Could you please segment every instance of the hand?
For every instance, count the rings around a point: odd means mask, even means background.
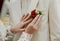
[[[33,21],[29,24],[25,30],[26,33],[33,34],[37,29],[38,31],[38,29],[40,25],[40,16],[38,14]]]
[[[25,31],[24,26],[31,22],[32,20],[32,19],[30,14],[25,14],[25,16],[24,14],[20,20],[20,23],[12,27],[11,30],[13,32],[20,32]]]

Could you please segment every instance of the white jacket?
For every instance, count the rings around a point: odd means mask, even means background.
[[[41,10],[43,14],[41,20],[41,25],[38,31],[36,32],[31,41],[49,41],[49,33],[48,20],[48,10],[49,4],[49,0],[29,0],[31,1],[27,0],[29,1],[25,0],[24,1],[22,0],[23,1],[19,0],[11,0],[10,6],[11,4],[10,8],[10,12],[12,19],[12,20],[14,23],[15,24],[19,22],[19,18],[20,18],[22,14],[26,14],[26,13],[31,11],[36,8],[37,9]],[[16,40],[17,36],[19,37],[18,33],[15,38]],[[21,3],[22,2],[24,3]],[[39,3],[38,4],[38,2],[39,2]],[[27,3],[28,3],[28,4],[27,5]],[[22,4],[22,5],[21,6],[21,4]],[[38,6],[37,7],[37,5],[38,5]],[[22,8],[23,8],[23,9],[22,10]],[[28,8],[28,9],[27,10],[27,8]]]

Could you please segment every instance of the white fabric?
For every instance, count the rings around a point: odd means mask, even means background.
[[[60,0],[51,0],[50,4],[49,15],[50,27],[50,31],[51,41],[60,41]]]
[[[18,21],[21,19],[19,19],[21,15],[21,1],[19,0],[10,0],[10,5],[11,3],[10,10],[9,8],[11,17],[12,21],[11,19],[12,24],[16,24],[20,22]]]
[[[43,11],[43,14],[41,19],[41,25],[38,31],[35,34],[33,37],[31,41],[49,41],[49,27],[48,27],[48,6],[49,6],[49,0],[39,0],[39,3],[37,7],[37,9],[42,10]],[[35,5],[32,6],[32,4],[34,4],[34,2],[37,2],[38,0],[28,0],[29,1],[29,4],[26,6],[26,5],[28,2],[26,0],[23,1],[23,0],[22,1],[23,3],[22,4],[25,4],[23,5],[24,7],[22,9],[21,0],[11,0],[11,3],[10,4],[11,4],[11,8],[9,9],[10,10],[10,13],[12,17],[12,19],[14,23],[15,24],[19,22],[19,19],[23,13],[22,12],[24,12],[24,14],[32,10],[35,9]],[[16,38],[17,38],[17,35],[16,35]],[[27,8],[29,8],[27,9]],[[30,9],[30,8],[32,8]],[[24,5],[25,5],[25,6]],[[19,35],[18,36],[19,36]]]
[[[11,35],[8,37],[6,37],[6,32],[7,34],[6,29],[3,23],[0,21],[0,41],[6,41],[4,40],[8,41],[7,40],[9,41],[10,38],[13,38],[12,34],[14,35],[13,33],[10,33]],[[25,32],[24,32],[20,35],[22,36],[19,38],[20,39],[16,41],[30,41],[32,37],[32,34],[29,34]]]
[[[5,39],[6,33],[6,29],[3,23],[2,22],[1,20],[0,23],[0,36],[1,34],[0,38],[4,41]]]
[[[30,41],[32,37],[32,34],[29,34],[25,32],[24,31],[21,35],[21,36],[18,41]]]
[[[43,11],[43,14],[41,19],[41,25],[38,31],[37,32],[33,37],[31,41],[49,41],[51,39],[51,41],[60,41],[60,26],[59,25],[60,25],[60,22],[59,22],[60,21],[60,16],[59,15],[60,15],[60,0],[39,0],[39,5],[37,5],[37,9],[42,10]],[[17,24],[19,22],[19,19],[24,12],[24,14],[30,11],[31,10],[35,9],[35,6],[34,6],[35,4],[34,3],[36,1],[37,2],[37,0],[28,0],[28,1],[27,0],[23,0],[23,1],[20,0],[11,0],[9,11],[10,10],[10,14],[13,22],[13,24]],[[50,35],[51,36],[49,40],[49,27],[50,27]],[[48,26],[48,13],[49,13],[49,26]],[[29,4],[32,4],[32,5]],[[21,2],[22,2],[22,3]],[[28,4],[27,4],[28,3]],[[21,5],[22,4],[22,5]],[[34,4],[34,5],[33,4]],[[32,6],[33,5],[33,6]],[[30,8],[31,8],[31,9]],[[19,36],[19,35],[18,36]]]

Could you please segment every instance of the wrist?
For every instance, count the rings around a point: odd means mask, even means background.
[[[32,34],[37,30],[35,29],[32,27],[31,29],[31,27],[27,29],[26,28],[25,32],[31,34]]]
[[[32,31],[25,31],[25,33],[31,34],[35,33]]]
[[[10,30],[13,34],[15,31],[14,30],[16,29],[11,28]]]

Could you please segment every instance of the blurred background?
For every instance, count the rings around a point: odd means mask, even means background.
[[[3,25],[8,26],[10,22],[9,19],[10,21],[10,16],[8,7],[9,5],[9,1],[11,0],[0,0],[0,20],[5,24]]]

